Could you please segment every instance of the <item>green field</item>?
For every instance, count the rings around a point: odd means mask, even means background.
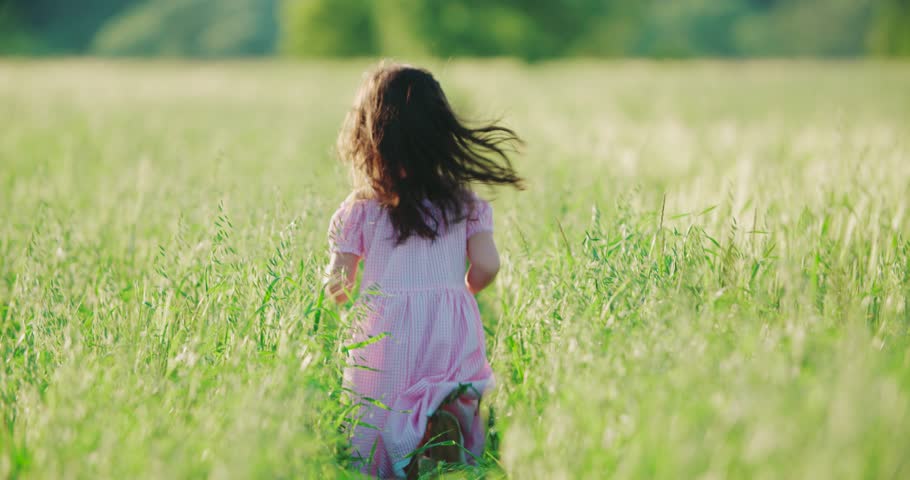
[[[528,142],[515,164],[530,182],[527,192],[480,190],[493,201],[504,266],[495,285],[479,296],[497,388],[485,401],[495,413],[487,455],[479,468],[459,473],[465,478],[809,479],[910,478],[910,64],[763,62],[717,63],[557,63],[526,66],[505,61],[457,62],[431,64],[459,111],[474,118],[504,117]],[[347,172],[334,158],[332,143],[367,63],[112,63],[62,60],[49,62],[0,62],[0,478],[357,478],[337,459],[338,427],[346,411],[339,390],[346,316],[319,298],[329,216],[348,193]]]

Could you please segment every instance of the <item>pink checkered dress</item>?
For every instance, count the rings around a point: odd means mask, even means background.
[[[349,343],[348,366],[344,373],[344,384],[362,403],[353,433],[352,453],[364,473],[381,477],[402,476],[410,454],[423,439],[429,415],[440,407],[454,414],[462,426],[466,449],[478,458],[482,454],[485,434],[479,411],[480,396],[493,386],[493,375],[485,355],[484,334],[476,301],[465,287],[467,239],[475,233],[493,230],[492,210],[488,202],[475,197],[474,208],[466,221],[443,228],[435,242],[414,236],[401,245],[395,245],[395,232],[385,209],[375,201],[349,197],[332,217],[329,233],[331,251],[356,254],[364,259],[360,297],[353,311],[355,328]],[[456,391],[461,392],[453,401],[449,395]]]

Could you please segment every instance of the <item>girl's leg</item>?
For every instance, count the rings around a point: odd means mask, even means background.
[[[416,480],[421,473],[434,469],[439,462],[454,464],[459,463],[465,463],[464,440],[459,422],[455,416],[445,410],[439,409],[428,420],[427,432],[420,446],[439,443],[443,444],[431,446],[420,455],[413,457],[406,469],[407,480]]]
[[[428,441],[432,443],[443,443],[443,445],[434,446],[429,449],[429,458],[439,461],[444,461],[448,463],[465,463],[465,458],[463,447],[464,439],[461,431],[461,427],[456,417],[447,411],[440,409],[431,416],[428,427],[429,437]]]

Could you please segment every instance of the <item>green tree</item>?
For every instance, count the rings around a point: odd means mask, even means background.
[[[369,55],[376,54],[418,56],[430,54],[441,57],[456,56],[493,56],[506,55],[532,59],[562,56],[577,49],[580,37],[617,4],[633,3],[626,0],[565,0],[558,2],[535,0],[388,0],[372,2],[368,0],[285,0],[282,12],[282,51],[298,56]]]
[[[571,56],[634,56],[659,57],[724,56],[813,56],[910,55],[910,0],[264,0],[0,0],[0,54],[77,54],[203,56],[263,55],[273,53],[278,44],[285,53],[306,57],[391,55],[396,56],[510,56],[531,60]]]
[[[273,52],[277,33],[276,0],[156,0],[139,4],[113,20],[98,33],[93,43],[93,51],[99,54],[141,56],[153,55],[213,57],[239,55],[261,55]]]
[[[720,2],[712,0],[656,0],[649,3],[649,7],[641,21],[631,53],[637,56],[677,57],[710,56],[733,56],[738,54],[733,29],[737,22],[755,11],[755,7],[746,0],[732,0]]]
[[[109,20],[124,10],[129,8],[140,0],[81,0],[77,2],[54,0],[0,0],[0,51],[36,54],[56,53],[71,54],[82,54],[88,51],[96,32]]]
[[[0,4],[0,55],[18,55],[34,53],[41,50],[40,40],[22,27],[21,21],[9,4]]]
[[[886,56],[910,56],[910,0],[880,0],[876,6],[867,41],[869,50],[874,54]]]
[[[282,51],[298,56],[315,57],[338,56],[363,56],[374,55],[380,52],[372,4],[372,0],[284,0],[282,8],[282,20],[281,47]]]
[[[737,46],[742,55],[774,56],[858,56],[864,54],[867,34],[872,7],[878,0],[795,0],[787,2],[781,2],[765,12],[747,17],[736,26]]]

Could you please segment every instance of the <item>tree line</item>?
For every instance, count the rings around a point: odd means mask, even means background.
[[[377,56],[509,56],[532,60],[572,56],[603,57],[625,56],[671,58],[699,57],[804,56],[846,57],[867,55],[910,56],[910,0],[81,0],[77,3],[57,0],[0,0],[0,54],[43,55],[108,55],[214,57],[283,54],[302,57]]]

